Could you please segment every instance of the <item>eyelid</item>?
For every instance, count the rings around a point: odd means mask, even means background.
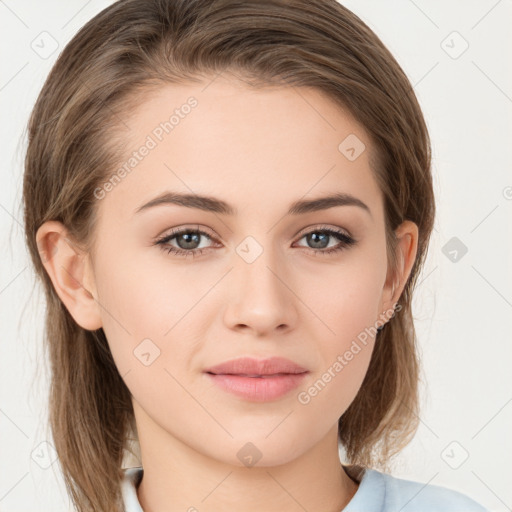
[[[220,240],[210,229],[204,226],[197,224],[192,225],[185,225],[165,230],[160,234],[153,238],[153,242],[157,242],[168,238],[174,235],[175,236],[182,233],[187,231],[194,232],[199,232],[206,235],[212,239],[216,240]]]
[[[302,229],[296,234],[294,238],[297,237],[301,237],[313,231],[330,230],[334,231],[341,232],[350,238],[354,239],[354,237],[348,229],[333,225],[323,224],[312,224]]]

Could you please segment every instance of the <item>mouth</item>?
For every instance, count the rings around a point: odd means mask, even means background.
[[[230,394],[247,401],[258,402],[274,401],[287,396],[297,387],[310,371],[290,360],[282,358],[272,358],[264,360],[259,360],[251,358],[241,358],[225,362],[205,370],[204,374],[222,390]]]
[[[280,357],[274,357],[261,360],[248,357],[243,357],[226,361],[204,370],[206,373],[218,375],[234,375],[257,378],[262,376],[262,378],[279,375],[300,374],[308,371],[307,369],[288,359]]]

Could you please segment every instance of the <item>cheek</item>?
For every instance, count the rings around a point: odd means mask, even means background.
[[[314,373],[297,394],[297,400],[310,416],[323,417],[326,423],[335,423],[353,401],[366,375],[375,343],[375,321],[378,316],[379,289],[367,275],[366,279],[358,279],[358,285],[351,289],[346,289],[347,293],[338,295],[334,303],[324,303],[323,316],[334,333],[316,337],[317,346],[321,362]]]
[[[166,254],[161,254],[155,259],[152,249],[142,251],[126,248],[122,251],[112,251],[116,244],[102,244],[101,258],[95,264],[96,287],[103,328],[116,364],[122,376],[132,370],[148,372],[144,365],[152,360],[151,371],[178,368],[183,368],[197,337],[197,319],[206,315],[205,307],[212,304],[210,298],[204,297],[219,278],[214,272],[204,272],[204,280],[191,264],[173,264],[166,260]]]
[[[102,246],[101,259],[95,264],[95,273],[97,296],[105,334],[107,338],[115,361],[121,375],[132,369],[134,362],[141,362],[135,359],[137,348],[143,342],[149,350],[150,345],[146,340],[153,340],[155,346],[151,349],[153,359],[161,344],[162,333],[169,329],[171,317],[164,326],[165,317],[162,313],[162,300],[160,296],[160,288],[155,288],[155,284],[151,282],[146,268],[131,258],[123,256],[128,252],[120,251],[112,252],[112,247]]]
[[[322,409],[330,404],[336,404],[333,409],[341,416],[355,396],[366,374],[371,357],[375,340],[377,321],[381,313],[380,307],[385,276],[386,260],[379,257],[378,251],[369,254],[359,253],[357,259],[350,260],[351,264],[342,265],[328,276],[324,276],[315,282],[325,283],[323,291],[317,287],[312,302],[323,324],[321,328],[324,334],[316,336],[318,350],[321,354],[322,363],[315,377],[314,389],[307,391],[303,404],[315,400],[317,408]]]
[[[306,295],[308,303],[317,315],[322,324],[328,346],[335,346],[339,349],[340,345],[356,337],[366,329],[374,326],[381,312],[380,307],[385,279],[385,272],[386,260],[378,257],[376,250],[374,254],[361,252],[343,262],[338,266],[332,266],[315,273],[314,277],[307,280],[308,289],[313,290]],[[333,344],[332,340],[338,339],[340,344]],[[306,287],[302,292],[306,294]]]

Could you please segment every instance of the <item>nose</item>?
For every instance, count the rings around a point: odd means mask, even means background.
[[[298,301],[290,275],[278,261],[274,250],[266,249],[251,263],[238,255],[235,256],[235,267],[231,273],[231,278],[229,282],[228,300],[224,320],[227,327],[240,331],[252,331],[255,336],[263,336],[286,332],[294,328],[298,316],[296,307]]]

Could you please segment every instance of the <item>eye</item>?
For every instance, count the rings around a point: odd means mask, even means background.
[[[178,256],[193,257],[201,254],[210,248],[206,247],[198,248],[198,244],[200,245],[201,238],[204,237],[211,239],[213,238],[206,232],[197,228],[198,229],[188,228],[175,230],[156,241],[155,244],[160,246],[162,250],[163,250],[170,254],[174,254]],[[168,243],[175,239],[178,241],[178,248]]]
[[[155,241],[155,245],[159,245],[161,249],[165,251],[169,254],[173,254],[177,256],[192,257],[198,256],[212,248],[210,247],[200,247],[202,237],[211,240],[215,240],[210,234],[198,228],[187,228],[177,229]],[[330,255],[344,250],[357,243],[351,236],[340,230],[322,226],[313,230],[303,234],[300,239],[305,238],[309,244],[314,246],[309,248],[314,254]],[[329,247],[329,239],[338,239],[338,242],[335,246]],[[176,240],[178,247],[169,242]]]
[[[302,235],[301,239],[305,238],[309,244],[313,245],[312,249],[315,254],[330,255],[346,249],[356,244],[356,240],[351,237],[351,236],[340,230],[321,226],[312,231],[309,231]],[[329,240],[334,238],[340,242],[329,248],[325,248],[329,246]]]

